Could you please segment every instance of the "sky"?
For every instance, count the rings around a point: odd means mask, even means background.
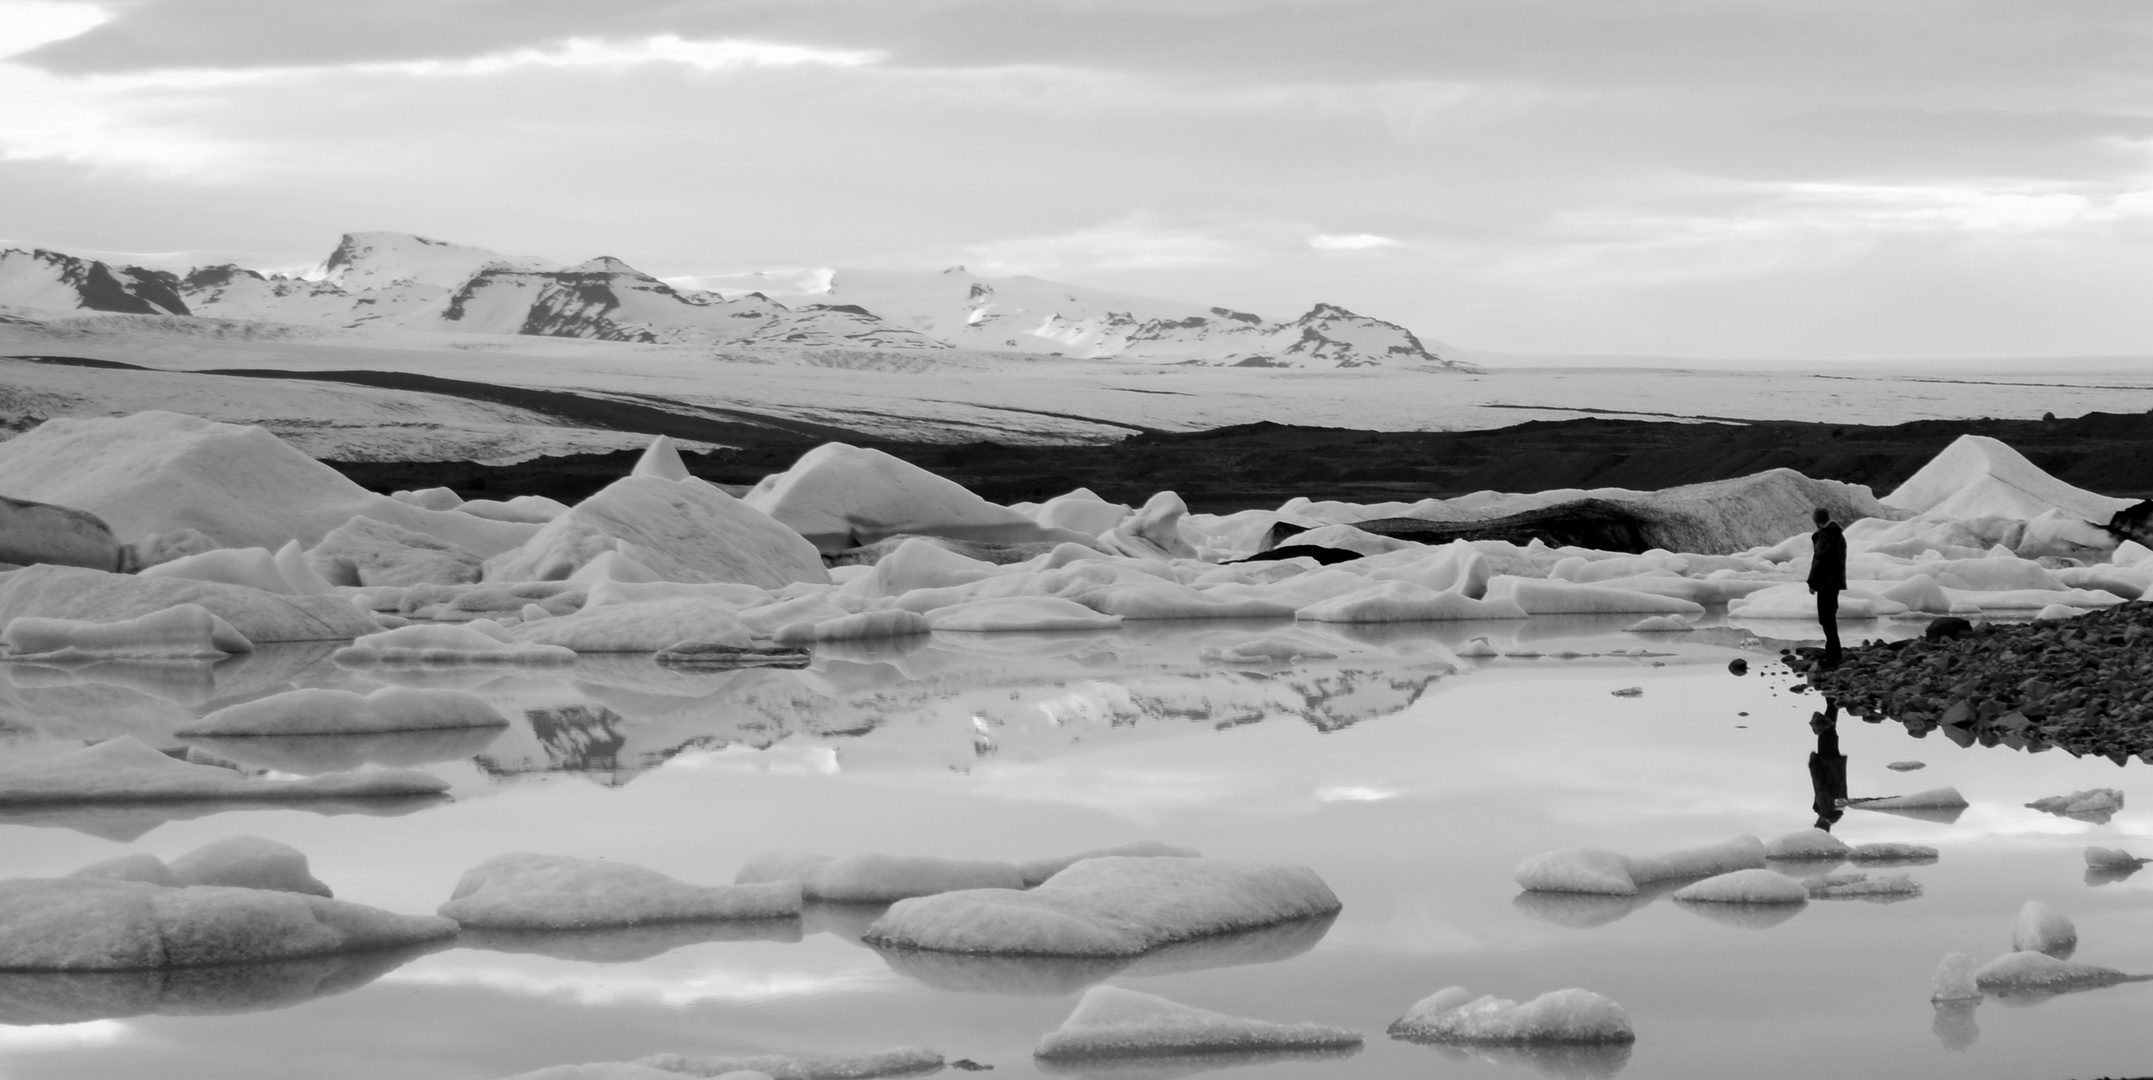
[[[1775,359],[2153,353],[2153,5],[2137,0],[1267,0],[0,0],[0,242],[173,265],[229,261],[265,268],[319,262],[346,230],[391,229],[569,262],[609,254],[662,277],[830,266],[969,267],[1293,317],[1320,300],[1404,324],[1428,340],[1467,350]]]

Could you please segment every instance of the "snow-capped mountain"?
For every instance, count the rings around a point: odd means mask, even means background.
[[[721,292],[662,281],[611,257],[600,257],[572,266],[402,233],[346,233],[325,261],[299,276],[266,273],[230,264],[195,268],[184,274],[122,266],[42,250],[0,249],[0,315],[33,320],[92,312],[185,316],[341,330],[568,337],[620,342],[731,348],[776,345],[884,350],[976,350],[1153,363],[1308,368],[1454,368],[1403,327],[1321,303],[1294,322],[1272,322],[1248,313],[1054,283],[1033,277],[986,278],[958,268],[940,272],[846,270],[797,276],[826,286],[783,303],[762,292]]]

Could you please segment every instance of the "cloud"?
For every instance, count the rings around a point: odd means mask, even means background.
[[[0,0],[0,60],[43,46],[79,36],[109,20],[110,14],[94,5],[56,0]]]
[[[1337,251],[1365,251],[1400,246],[1400,241],[1372,234],[1357,234],[1343,235],[1318,233],[1309,238],[1307,245],[1318,250]]]
[[[436,76],[487,76],[524,68],[620,68],[655,63],[672,64],[705,71],[745,67],[788,67],[806,64],[854,66],[879,62],[885,54],[869,50],[840,50],[741,40],[688,41],[669,33],[629,42],[576,37],[544,46],[450,60],[421,60],[345,65],[341,70],[369,74]]]

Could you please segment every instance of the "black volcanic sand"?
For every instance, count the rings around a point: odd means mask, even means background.
[[[1529,422],[1505,428],[1464,432],[1381,432],[1257,423],[1194,433],[1143,432],[1110,444],[1037,446],[884,442],[833,429],[808,432],[763,424],[759,418],[707,416],[666,434],[731,443],[741,448],[682,457],[693,474],[719,484],[748,485],[785,468],[813,445],[834,439],[883,450],[1000,502],[1039,501],[1084,486],[1111,501],[1138,504],[1157,491],[1176,490],[1197,513],[1274,508],[1292,496],[1361,502],[1408,501],[1488,490],[1529,492],[1553,488],[1609,486],[1645,490],[1737,477],[1784,466],[1815,478],[1866,484],[1881,495],[1901,483],[1963,433],[2004,440],[2052,475],[2082,488],[2121,498],[2153,498],[2153,414],[2090,414],[2070,420],[1923,421],[1886,427],[1789,422],[1701,423],[1598,419]],[[507,467],[455,462],[328,462],[353,480],[379,492],[445,486],[466,497],[505,498],[531,493],[574,503],[632,469],[637,452],[539,458]],[[615,402],[591,426],[657,431],[617,422]]]
[[[1838,668],[1822,668],[1812,648],[1788,655],[1788,664],[1824,695],[1865,719],[1896,719],[1917,737],[1935,729],[1959,745],[2008,746],[2034,753],[2055,746],[2075,756],[2101,755],[2122,766],[2133,756],[2153,765],[2153,603],[2135,602],[2069,619],[2018,625],[1975,625],[1956,638],[1904,640],[1849,649]]]

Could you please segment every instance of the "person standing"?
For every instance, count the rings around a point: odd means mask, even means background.
[[[1813,558],[1807,581],[1808,588],[1816,596],[1818,616],[1826,641],[1823,663],[1826,667],[1837,666],[1843,658],[1837,623],[1839,593],[1846,588],[1847,545],[1840,526],[1833,522],[1828,510],[1818,507],[1812,516],[1817,528],[1812,535]]]

